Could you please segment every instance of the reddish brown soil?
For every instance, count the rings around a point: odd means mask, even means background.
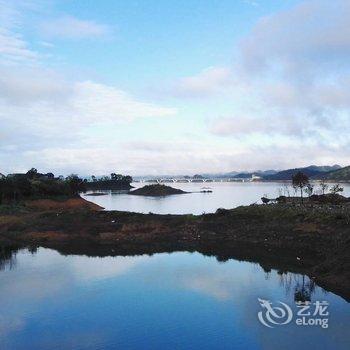
[[[64,210],[85,209],[89,209],[94,211],[98,211],[104,209],[104,208],[96,204],[86,200],[80,197],[76,198],[72,198],[67,200],[62,201],[47,199],[29,200],[25,202],[25,206],[33,209],[42,210]]]

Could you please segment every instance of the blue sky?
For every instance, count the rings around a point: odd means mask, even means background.
[[[23,171],[33,166],[40,170],[58,173],[105,174],[113,171],[133,174],[186,174],[293,167],[314,164],[347,164],[350,145],[347,137],[350,128],[349,109],[350,4],[346,0],[324,1],[307,0],[165,1],[86,1],[0,0],[0,173]]]
[[[107,84],[116,84],[122,88],[138,93],[162,81],[172,80],[184,76],[188,76],[208,67],[219,65],[229,65],[234,58],[236,45],[260,17],[287,7],[296,1],[264,1],[264,5],[253,5],[258,3],[242,0],[230,1],[170,1],[155,0],[155,1],[89,1],[61,1],[53,4],[49,12],[50,16],[70,16],[107,26],[110,33],[98,40],[65,40],[66,38],[55,38],[57,44],[50,52],[74,69],[91,71]],[[34,32],[31,36],[31,44],[36,45],[37,37]]]

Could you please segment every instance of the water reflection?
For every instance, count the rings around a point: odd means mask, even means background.
[[[182,253],[110,257],[64,256],[53,250],[45,249],[18,250],[14,247],[1,247],[0,294],[0,335],[1,349],[121,349],[170,349],[177,348],[214,349],[248,348],[252,349],[279,348],[282,343],[286,349],[304,348],[303,338],[326,349],[345,349],[349,316],[349,306],[347,302],[331,293],[325,294],[306,276],[264,268],[256,264],[231,260],[219,262],[214,258],[195,253]],[[300,292],[304,300],[327,300],[331,306],[332,322],[338,326],[329,328],[326,333],[319,329],[301,329],[294,326],[276,329],[273,333],[268,333],[258,321],[256,316],[259,309],[258,297],[293,304]]]
[[[0,245],[0,271],[2,270],[9,269],[11,270],[16,268],[17,262],[16,256],[18,252],[22,249],[20,246],[8,245]],[[33,247],[29,247],[25,249],[28,253],[33,254],[33,255],[37,253],[38,247],[34,246]]]
[[[0,271],[5,269],[6,268],[13,269],[16,265],[16,253],[17,253],[19,249],[18,247],[10,246],[1,246],[0,244]]]
[[[305,282],[305,276],[302,276],[302,282],[298,281],[295,287],[294,288],[294,300],[297,302],[301,302],[305,303],[306,302],[311,301],[311,297],[315,292],[316,285],[315,285],[314,281],[313,281],[309,279]]]
[[[142,262],[145,262],[151,257],[146,255],[136,256],[109,256],[101,258],[91,258],[84,256],[73,255],[69,257],[71,272],[81,281],[87,282],[101,280],[108,278],[116,277],[125,273]],[[233,291],[230,276],[224,268],[218,275],[217,270],[205,269],[201,269],[186,270],[184,274],[172,276],[175,284],[179,284],[189,289],[196,290],[219,299],[226,299],[230,297]],[[302,302],[311,301],[311,298],[319,288],[323,293],[327,293],[323,289],[318,287],[315,282],[305,275],[301,275],[278,270],[276,274],[278,277],[280,286],[284,288],[286,295],[294,294],[294,300]],[[17,264],[17,255],[20,250],[24,253],[35,255],[38,250],[37,246],[24,249],[14,246],[0,246],[0,270],[12,270],[16,268]],[[264,279],[268,280],[274,276],[275,271],[268,268],[263,265],[259,265],[264,274]],[[221,259],[217,256],[216,260],[222,264],[231,259]],[[55,255],[59,256],[59,253],[50,253],[51,256]],[[165,271],[159,271],[161,276]]]

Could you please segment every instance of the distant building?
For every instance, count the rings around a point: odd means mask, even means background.
[[[251,179],[251,181],[257,181],[261,179],[261,176],[258,176],[254,174],[252,174]]]

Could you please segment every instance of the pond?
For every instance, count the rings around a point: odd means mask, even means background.
[[[209,257],[196,253],[157,254],[152,256],[110,257],[65,256],[53,250],[41,248],[35,251],[2,249],[0,268],[0,345],[1,350],[56,349],[245,349],[345,349],[349,349],[350,304],[340,297],[324,291],[304,276],[264,269],[260,265],[232,260],[220,262],[214,257]],[[299,310],[294,300],[311,300],[309,311],[315,312],[317,302],[328,302],[325,311],[329,316],[308,316],[305,322],[317,318],[327,319],[327,328],[317,325],[296,325]],[[261,306],[262,300],[269,300],[277,313],[276,324],[269,322],[267,310]],[[277,306],[292,313],[290,321],[281,318]],[[259,320],[259,311],[262,320],[267,326]]]

